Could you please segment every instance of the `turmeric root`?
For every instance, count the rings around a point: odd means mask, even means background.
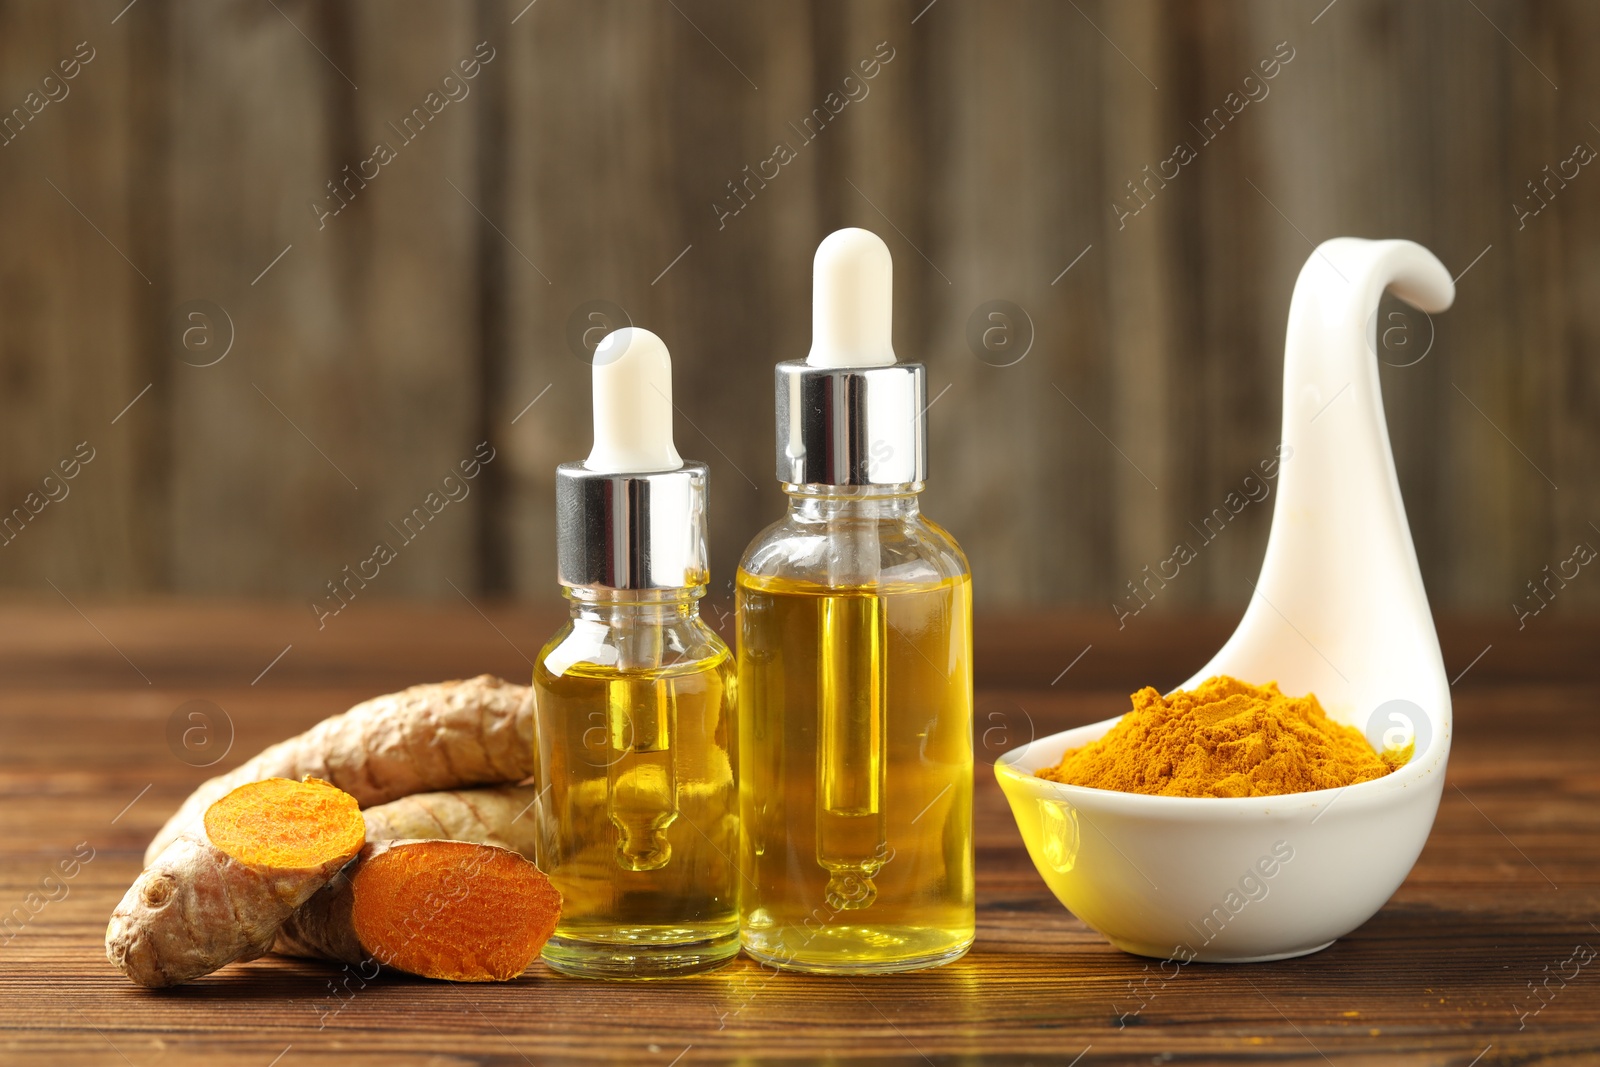
[[[280,930],[275,950],[286,954],[331,959],[359,966],[369,961],[423,977],[464,981],[506,981],[518,977],[535,958],[555,928],[562,900],[543,873],[517,853],[497,846],[455,841],[433,840],[368,844],[355,865],[314,895]]]
[[[490,787],[416,794],[363,810],[368,842],[441,839],[492,844],[512,849],[532,861],[535,857],[535,816],[531,808],[540,793],[535,785]]]
[[[271,946],[282,923],[362,849],[364,825],[355,799],[323,781],[271,778],[238,786],[207,807],[202,820],[172,841],[141,874],[114,911],[106,931],[106,956],[131,980],[146,987],[168,986],[201,977],[233,961],[255,959]]]
[[[145,854],[147,866],[216,800],[241,784],[272,777],[322,779],[351,794],[362,807],[381,804],[415,793],[521,781],[534,772],[530,689],[486,675],[474,679],[422,685],[372,699],[322,722],[296,737],[272,746],[235,769],[201,784],[157,834]]]

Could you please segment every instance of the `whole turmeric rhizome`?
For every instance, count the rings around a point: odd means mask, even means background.
[[[527,688],[482,678],[413,689],[365,703],[203,785],[158,836],[144,870],[114,911],[106,932],[107,957],[140,986],[161,987],[186,982],[269,951],[362,964],[370,962],[426,977],[463,981],[509,980],[521,974],[543,947],[559,917],[561,896],[523,852],[531,849],[531,820],[519,820],[535,796],[531,785],[460,788],[523,775],[503,754],[515,752]],[[460,751],[430,767],[424,759],[392,767],[405,746],[347,745],[340,740],[402,736],[442,725],[450,745]]]

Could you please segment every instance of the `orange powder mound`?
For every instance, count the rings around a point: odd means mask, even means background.
[[[1066,784],[1149,795],[1193,797],[1271,796],[1341,787],[1382,777],[1402,763],[1382,760],[1359,731],[1329,719],[1314,694],[1286,697],[1274,682],[1259,687],[1229,676],[1216,676],[1191,691],[1177,691],[1168,699],[1149,686],[1131,695],[1133,710],[1097,741],[1066,753],[1057,766],[1038,770],[1038,777]]]

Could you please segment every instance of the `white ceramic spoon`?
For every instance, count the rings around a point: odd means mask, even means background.
[[[1228,642],[1184,687],[1221,673],[1258,683],[1277,681],[1288,695],[1314,692],[1332,717],[1360,729],[1381,746],[1415,739],[1415,755],[1387,777],[1345,788],[1265,798],[1180,798],[1129,794],[1056,784],[1032,773],[1108,731],[1116,718],[1053,735],[1002,756],[995,767],[1032,859],[1056,895],[1072,912],[1126,951],[1166,959],[1214,961],[1270,960],[1314,952],[1363,923],[1384,904],[1410,871],[1429,833],[1443,788],[1451,731],[1449,688],[1400,495],[1383,413],[1373,335],[1375,314],[1384,288],[1426,312],[1443,311],[1454,299],[1453,279],[1434,255],[1410,241],[1337,238],[1319,246],[1299,274],[1289,313],[1285,359],[1283,449],[1273,519],[1261,575],[1242,621]]]

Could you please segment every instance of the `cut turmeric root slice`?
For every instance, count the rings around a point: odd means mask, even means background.
[[[274,778],[241,785],[208,807],[202,821],[171,842],[133,884],[112,915],[106,934],[107,957],[140,986],[161,987],[193,980],[237,960],[256,959],[272,945],[279,928],[300,905],[337,874],[362,847],[366,829],[355,799],[323,781]]]
[[[352,880],[353,896],[352,921],[358,938],[377,960],[410,973],[461,981],[508,980],[521,974],[537,955],[554,929],[561,904],[559,893],[533,864],[511,851],[493,846],[446,841],[432,841],[392,847],[359,866]]]
[[[359,965],[370,960],[414,975],[457,981],[503,981],[516,978],[531,964],[553,931],[560,913],[561,897],[539,869],[517,853],[497,846],[456,841],[433,840],[368,844],[351,872],[329,885],[304,905],[281,931],[276,948],[279,952],[332,959]]]
[[[319,869],[340,856],[347,863],[365,841],[365,825],[354,797],[316,778],[297,782],[278,777],[238,787],[206,811],[203,821],[206,837],[214,847],[241,863],[260,868],[286,871]]]

